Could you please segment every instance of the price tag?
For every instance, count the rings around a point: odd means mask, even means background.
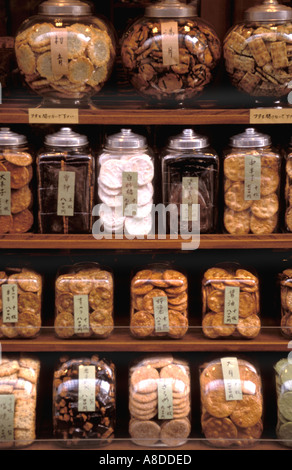
[[[123,172],[122,177],[122,188],[123,206],[123,210],[124,216],[135,216],[137,211],[138,197],[138,172]]]
[[[0,441],[10,441],[14,439],[14,420],[15,400],[15,396],[12,394],[7,395],[3,394],[5,395],[0,395]]]
[[[285,108],[280,109],[270,108],[260,108],[256,109],[250,109],[250,124],[292,124],[292,109],[290,108],[285,109]]]
[[[199,177],[183,177],[182,180],[182,219],[184,222],[193,221],[198,221],[198,197]]]
[[[173,403],[172,388],[172,384],[166,379],[160,379],[158,382],[158,419],[163,420],[173,419]]]
[[[261,157],[258,155],[245,155],[245,171],[244,194],[244,198],[248,201],[253,200],[253,201],[261,199]]]
[[[154,319],[155,321],[155,331],[158,332],[168,332],[169,330],[169,325],[168,304],[167,297],[159,296],[153,298]]]
[[[221,362],[223,375],[225,394],[226,401],[242,400],[242,390],[239,370],[237,358],[232,357],[226,358],[221,358]]]
[[[240,289],[241,288],[237,287],[226,286],[225,288],[224,299],[224,324],[238,324],[239,318],[239,301]]]
[[[89,320],[89,306],[88,295],[74,295],[74,329],[75,333],[87,333],[90,331]]]
[[[180,63],[179,52],[179,45],[178,24],[176,21],[161,21],[162,43],[163,65],[168,66],[176,65]]]
[[[68,68],[68,30],[59,28],[53,31],[50,36],[51,42],[51,59],[53,75],[57,76],[61,76],[67,74]]]
[[[30,124],[79,124],[79,110],[76,108],[58,108],[54,109],[48,108],[30,108],[28,111],[28,118]]]
[[[3,310],[2,314],[3,316],[3,323],[14,323],[18,321],[18,289],[16,284],[4,284],[1,286],[2,292],[2,296]]]
[[[75,187],[75,172],[59,171],[58,188],[58,200],[57,215],[62,216],[74,216],[74,209]]]
[[[0,215],[4,216],[7,215],[11,215],[11,176],[10,172],[2,172],[1,170],[0,175]]]
[[[95,366],[86,366],[80,365],[78,371],[78,412],[95,412]]]

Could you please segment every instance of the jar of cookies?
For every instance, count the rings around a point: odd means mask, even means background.
[[[153,153],[149,146],[145,137],[135,133],[130,129],[122,129],[118,133],[107,136],[103,148],[98,157],[98,195],[99,205],[97,213],[99,217],[97,224],[94,224],[94,234],[100,228],[107,233],[124,233],[129,236],[147,235],[152,231],[153,223],[154,181],[155,175]]]
[[[116,55],[116,35],[111,24],[106,19],[93,15],[93,10],[88,2],[76,0],[47,0],[40,3],[37,14],[23,22],[16,35],[15,42],[15,51],[18,67],[28,87],[43,98],[43,104],[50,106],[55,105],[60,106],[87,107],[90,103],[90,97],[98,93],[108,80],[111,74]]]
[[[143,17],[136,20],[125,33],[121,45],[121,53],[122,63],[132,85],[140,94],[154,103],[170,104],[175,106],[183,104],[200,94],[213,79],[217,65],[221,56],[221,43],[213,27],[198,17],[197,9],[194,4],[186,4],[176,0],[161,0],[147,6]]]
[[[140,339],[152,337],[166,337],[176,339],[184,337],[188,330],[189,323],[188,318],[188,282],[186,274],[167,264],[151,264],[142,269],[138,270],[132,277],[131,282],[131,302],[130,325],[130,331],[133,336]]]
[[[204,364],[200,367],[199,373],[201,404],[201,427],[207,443],[212,446],[218,448],[243,447],[254,445],[262,436],[263,428],[263,400],[261,376],[259,372],[255,366],[246,360],[235,357],[223,357]]]
[[[169,139],[167,147],[162,155],[161,162],[162,168],[163,204],[172,208],[169,212],[169,224],[168,228],[170,233],[191,233],[198,230],[202,233],[209,233],[214,232],[217,224],[218,212],[218,190],[219,168],[219,158],[216,152],[210,146],[209,138],[197,134],[191,129],[184,129],[182,133]]]
[[[277,402],[277,413],[276,434],[281,444],[288,447],[292,447],[292,394],[291,389],[292,367],[291,359],[288,357],[281,359],[274,365]]]
[[[41,331],[42,309],[42,287],[43,285],[42,276],[30,268],[7,268],[0,272],[0,336],[3,340],[12,339],[31,339],[37,337]]]
[[[171,447],[183,445],[187,440],[191,432],[191,381],[189,363],[175,358],[170,355],[159,355],[155,356],[149,356],[137,361],[129,369],[129,410],[130,414],[129,431],[132,442],[139,446],[158,446]]]
[[[285,176],[285,230],[288,232],[292,232],[292,137],[291,139],[289,147],[285,153],[285,168],[284,172]]]
[[[292,14],[292,8],[287,5],[280,5],[277,0],[264,0],[262,4],[253,6],[245,11],[243,21],[231,28],[224,39],[223,47],[226,70],[230,78],[232,85],[245,94],[252,97],[256,103],[264,104],[275,103],[285,99],[291,90],[292,71],[290,62],[291,50]]]
[[[242,267],[236,263],[223,263],[210,268],[204,273],[202,281],[202,329],[203,333],[207,338],[214,339],[226,339],[226,337],[246,339],[252,339],[258,336],[261,328],[260,309],[260,297],[259,280],[256,272],[252,269],[247,269]]]
[[[292,338],[292,268],[285,268],[278,276],[278,281],[280,292],[280,299],[281,317],[280,326],[282,334],[287,338]]]
[[[56,336],[65,339],[94,337],[95,338],[106,338],[112,333],[114,326],[114,287],[113,276],[111,270],[96,263],[80,263],[72,266],[65,266],[59,270],[55,283],[55,318],[54,325]]]
[[[34,225],[32,182],[33,174],[33,158],[28,148],[27,138],[23,135],[14,132],[7,128],[1,128],[0,131],[0,234],[13,233],[25,233],[31,231]]]
[[[40,150],[37,156],[38,202],[38,217],[40,233],[56,233],[73,234],[90,233],[92,229],[92,211],[94,198],[95,178],[95,159],[89,147],[87,136],[76,133],[70,128],[64,127],[55,133],[47,135],[44,142],[44,148]]]
[[[71,447],[80,448],[90,445],[96,447],[109,445],[114,437],[116,414],[116,378],[115,365],[109,360],[95,355],[90,357],[80,357],[74,358],[62,357],[54,370],[53,385],[53,434],[58,444],[67,448]]]
[[[229,147],[224,153],[224,228],[226,232],[235,235],[243,235],[251,233],[257,235],[265,235],[277,232],[279,225],[280,201],[281,161],[281,156],[272,146],[271,137],[256,131],[254,128],[248,128],[242,133],[231,137]]]

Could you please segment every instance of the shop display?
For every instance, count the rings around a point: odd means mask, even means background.
[[[215,70],[221,56],[221,43],[214,29],[197,15],[197,9],[195,5],[182,3],[176,0],[163,0],[147,6],[143,17],[136,20],[125,33],[121,45],[121,56],[123,65],[132,85],[142,95],[157,102],[173,102],[178,104],[190,99],[201,93],[214,77]]]
[[[154,198],[154,164],[152,152],[149,148],[145,137],[135,134],[129,129],[123,129],[118,133],[107,137],[104,147],[98,158],[98,195],[100,206],[98,213],[100,224],[106,232],[115,232],[126,233],[132,236],[149,234],[152,229],[152,210]]]
[[[101,359],[96,355],[89,358],[64,358],[54,372],[53,387],[53,428],[54,436],[58,443],[67,447],[78,447],[86,445],[103,446],[109,444],[114,437],[116,405],[116,375],[114,363],[106,359]]]
[[[234,263],[227,263],[209,268],[204,274],[202,282],[202,330],[205,336],[211,339],[214,339],[230,337],[246,339],[251,339],[256,337],[259,333],[261,328],[260,307],[260,297],[259,282],[257,274],[251,270],[248,270]]]
[[[183,361],[177,360],[170,355],[157,355],[157,356],[145,358],[137,362],[130,368],[129,379],[129,408],[130,414],[129,433],[133,442],[140,446],[179,446],[185,443],[191,431],[191,424],[190,420],[191,408],[190,390],[191,386],[189,365]]]
[[[27,85],[36,93],[44,98],[49,102],[60,104],[70,100],[74,105],[86,104],[91,96],[97,94],[108,80],[111,74],[116,55],[116,37],[112,26],[107,20],[93,16],[92,8],[88,3],[77,0],[72,0],[60,2],[53,0],[47,0],[40,4],[36,15],[28,19],[20,26],[15,39],[15,53],[19,69]]]
[[[55,318],[54,325],[56,335],[61,338],[68,339],[77,337],[82,338],[94,337],[99,338],[105,338],[109,336],[113,330],[114,326],[113,312],[114,294],[114,286],[113,277],[111,271],[95,263],[85,264],[83,263],[61,269],[55,283]]]
[[[278,278],[280,291],[281,311],[281,330],[285,337],[292,338],[292,300],[291,302],[292,296],[292,269],[288,268],[288,269],[283,270],[283,272],[279,274]]]
[[[290,144],[288,151],[285,155],[285,228],[287,232],[292,232],[292,138]]]
[[[277,232],[279,226],[280,204],[281,160],[280,154],[273,149],[270,136],[258,132],[252,128],[247,128],[243,133],[231,137],[229,147],[224,153],[224,231],[234,235],[251,234],[262,235]]]
[[[0,413],[1,417],[0,424],[0,449],[24,448],[34,443],[36,437],[36,409],[38,393],[38,387],[40,368],[40,361],[34,358],[24,355],[17,357],[5,355],[1,358],[0,369]]]
[[[191,129],[184,129],[182,134],[169,138],[168,145],[162,155],[162,173],[163,203],[167,208],[170,204],[176,206],[177,212],[173,209],[170,211],[168,228],[170,233],[191,233],[198,229],[202,233],[210,233],[215,231],[217,225],[218,211],[218,191],[219,169],[219,158],[216,152],[210,148],[209,138],[197,134]]]
[[[275,373],[276,390],[277,398],[277,418],[276,431],[277,437],[284,446],[292,447],[292,395],[291,388],[292,366],[290,358],[288,357],[280,360],[274,365]]]
[[[256,5],[246,10],[243,22],[232,27],[225,37],[223,47],[226,69],[234,86],[241,91],[253,97],[259,102],[264,98],[268,98],[271,102],[280,100],[288,95],[291,90],[292,70],[290,61],[292,44],[291,40],[292,24],[292,8],[287,5],[281,5],[275,0],[266,0],[260,5]]]
[[[130,330],[133,336],[141,339],[151,337],[169,337],[175,339],[181,338],[187,333],[189,324],[188,319],[188,283],[186,275],[170,266],[169,265],[148,265],[145,269],[140,270],[132,277],[131,284],[131,301]]]
[[[201,413],[201,421],[202,431],[209,445],[216,447],[241,447],[254,445],[261,436],[263,429],[263,402],[261,378],[259,373],[253,365],[245,360],[239,359],[235,357],[224,357],[205,364],[201,366],[200,373]]]
[[[92,228],[92,212],[94,200],[95,176],[95,159],[90,150],[87,137],[74,132],[69,128],[65,127],[54,133],[46,136],[43,149],[37,154],[38,200],[38,217],[40,233],[78,233],[90,233]]]

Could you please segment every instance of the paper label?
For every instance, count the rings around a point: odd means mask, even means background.
[[[88,295],[74,295],[74,329],[75,333],[87,333],[90,331],[89,320],[89,306]]]
[[[240,289],[241,288],[237,287],[226,286],[225,288],[224,297],[224,324],[234,324],[234,325],[238,324],[239,318],[239,301]]]
[[[255,200],[261,200],[261,156],[257,155],[245,155],[245,172],[244,193],[244,197],[246,201]]]
[[[239,370],[237,358],[232,357],[222,358],[221,361],[223,376],[225,395],[226,401],[242,400],[242,390]]]
[[[57,28],[50,34],[51,44],[51,59],[53,75],[57,77],[67,74],[68,70],[68,31],[65,29],[61,29]]]
[[[4,216],[7,215],[11,215],[11,176],[10,172],[2,172],[1,170],[0,175],[0,215]]]
[[[199,177],[182,177],[182,208],[181,212],[182,216],[182,220],[186,222],[191,221],[198,221],[198,199]]]
[[[14,440],[14,419],[15,401],[15,397],[12,393],[8,395],[0,395],[0,441],[9,441]]]
[[[292,124],[292,109],[287,108],[287,109],[283,108],[279,109],[273,108],[259,108],[255,109],[250,109],[250,124]]]
[[[3,323],[13,323],[18,321],[18,289],[16,284],[3,284],[2,289],[3,319]]]
[[[58,188],[58,200],[57,215],[62,216],[74,216],[74,209],[75,187],[75,172],[63,171],[59,171]]]
[[[178,24],[176,21],[161,21],[162,43],[163,65],[168,66],[176,65],[180,63],[179,54],[179,45]]]
[[[172,383],[165,379],[160,379],[158,382],[158,419],[163,420],[173,419],[173,402],[172,387]]]
[[[155,331],[158,332],[168,332],[169,330],[169,324],[168,305],[168,301],[166,296],[158,296],[153,298],[154,319],[155,321]]]
[[[78,412],[95,412],[95,366],[86,366],[80,365],[78,375]]]
[[[123,172],[122,177],[122,186],[123,208],[123,212],[124,216],[135,216],[137,211],[138,197],[138,172]]]
[[[28,111],[28,118],[30,124],[79,124],[79,110],[76,108],[58,108],[54,109],[48,108],[29,108]]]

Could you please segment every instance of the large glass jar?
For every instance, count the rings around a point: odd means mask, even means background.
[[[163,201],[165,206],[171,204],[176,206],[177,210],[169,210],[169,229],[170,233],[188,233],[198,230],[198,222],[200,233],[209,233],[214,231],[217,223],[218,210],[217,206],[218,196],[219,158],[217,154],[211,147],[207,137],[198,135],[191,129],[185,129],[181,134],[170,138],[166,149],[162,155],[161,165],[162,169]]]
[[[15,43],[15,51],[19,69],[26,83],[31,89],[44,98],[44,103],[59,105],[63,103],[83,106],[87,104],[91,96],[98,93],[110,76],[116,56],[116,38],[113,28],[107,20],[93,16],[93,11],[88,3],[77,0],[47,0],[40,4],[36,15],[26,20],[20,27],[17,33]]]
[[[69,128],[62,128],[57,132],[46,136],[44,149],[40,151],[37,157],[38,197],[38,216],[40,233],[90,233],[92,226],[92,211],[94,195],[95,160],[88,145],[87,137],[74,132]]]
[[[255,98],[256,102],[276,102],[287,96],[291,91],[292,70],[290,61],[292,46],[292,9],[286,5],[279,5],[276,0],[265,0],[262,5],[257,5],[247,10],[244,15],[244,21],[234,26],[226,35],[223,47],[226,69],[234,86],[241,91]]]
[[[272,148],[270,136],[258,132],[252,128],[248,128],[243,133],[231,137],[230,146],[224,153],[224,228],[227,233],[241,235],[252,233],[258,235],[270,234],[277,231],[279,224],[280,200],[281,156]]]
[[[285,228],[287,232],[292,232],[292,138],[291,138],[289,147],[285,154]]]
[[[292,398],[291,387],[292,367],[290,353],[288,357],[280,359],[274,366],[275,376],[275,383],[277,400],[277,410],[276,435],[280,444],[292,448]]]
[[[147,97],[151,100],[163,102],[183,103],[187,99],[192,98],[202,92],[212,79],[214,70],[221,56],[221,45],[216,33],[211,26],[198,17],[197,10],[194,5],[187,5],[175,0],[162,0],[146,7],[144,16],[136,20],[125,33],[121,45],[121,52],[122,62],[131,83],[142,95]]]

